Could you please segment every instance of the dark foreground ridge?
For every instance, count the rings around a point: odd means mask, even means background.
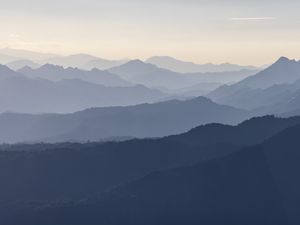
[[[149,224],[209,224],[213,225],[226,224],[261,224],[268,225],[299,224],[300,193],[299,193],[300,183],[298,179],[300,148],[299,134],[300,130],[300,117],[281,119],[269,116],[249,120],[237,126],[227,126],[215,124],[199,127],[181,135],[151,140],[135,140],[118,143],[93,144],[32,145],[33,151],[19,151],[20,146],[6,146],[0,157],[2,188],[1,195],[3,211],[13,210],[1,219],[8,225],[29,225],[101,224],[114,225],[123,224],[127,225]],[[29,150],[31,146],[23,146]]]

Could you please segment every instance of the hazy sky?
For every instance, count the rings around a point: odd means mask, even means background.
[[[259,65],[269,63],[283,55],[293,58],[300,58],[300,0],[294,0],[105,0],[0,0],[0,47],[12,47],[47,52],[66,54],[82,52],[94,54],[101,57],[112,58],[146,58],[153,55],[171,55],[178,58],[202,63],[209,62],[219,63],[228,62],[243,64],[255,64]]]

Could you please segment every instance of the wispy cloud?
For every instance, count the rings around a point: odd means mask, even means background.
[[[275,18],[273,17],[233,17],[235,18],[231,18],[228,20],[235,21],[260,21],[271,20],[275,20]]]

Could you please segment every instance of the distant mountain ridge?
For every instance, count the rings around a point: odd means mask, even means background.
[[[297,80],[300,79],[300,61],[292,60],[289,59],[285,57],[282,57],[279,59],[273,64],[271,66],[260,72],[254,76],[249,77],[235,85],[242,85],[254,88],[267,88],[277,84],[290,83],[292,83]]]
[[[56,113],[68,113],[92,107],[111,106],[120,106],[144,103],[147,102],[155,102],[167,95],[163,92],[145,87],[141,85],[133,85],[112,74],[97,70],[87,71],[83,71],[71,68],[67,69],[51,65],[46,65],[40,70],[34,70],[30,68],[26,68],[21,71],[29,71],[29,75],[35,78],[29,78],[22,74],[14,71],[5,66],[0,66],[0,112],[43,113],[49,112]],[[42,70],[47,78],[57,78],[57,82],[41,78]],[[101,83],[106,85],[93,83],[79,79],[80,78]]]
[[[41,78],[50,80],[55,81],[60,81],[66,79],[79,79],[81,80],[112,87],[133,86],[133,84],[121,78],[114,74],[110,73],[107,71],[103,71],[95,69],[89,71],[81,70],[77,68],[67,67],[69,68],[63,68],[65,67],[50,64],[46,64],[36,69],[33,69],[29,67],[25,67],[17,71],[31,78]]]
[[[127,63],[120,66],[109,69],[110,72],[118,75],[124,79],[126,79],[134,83],[138,83],[150,87],[162,88],[179,89],[190,87],[202,83],[225,83],[236,82],[242,80],[256,72],[253,70],[232,71],[228,72],[206,73],[179,73],[175,72],[165,69],[160,68],[152,64],[144,62],[140,60],[132,60]]]
[[[169,56],[153,56],[145,61],[145,62],[153,64],[159,67],[171,70],[175,72],[184,73],[197,73],[218,72],[232,71],[249,70],[258,70],[259,68],[252,66],[242,66],[228,63],[220,64],[219,65],[210,63],[204,64],[198,64],[191,62],[182,61],[171,57]]]
[[[26,60],[27,62],[31,61],[40,65],[46,64],[50,64],[59,65],[65,67],[76,67],[82,69],[90,70],[94,68],[102,70],[106,70],[126,63],[130,61],[130,59],[124,59],[110,60],[87,54],[74,54],[66,56],[63,56],[55,54],[40,53],[31,51],[18,49],[5,48],[0,50],[0,64],[16,64],[16,62]],[[210,63],[204,64],[197,64],[195,63],[182,61],[169,56],[154,56],[145,60],[145,63],[150,63],[159,67],[180,73],[197,73],[218,72],[248,70],[259,70],[262,69],[254,66],[242,66],[228,63],[220,64],[219,65]],[[29,65],[23,65],[26,66],[31,66]]]
[[[251,76],[233,85],[225,85],[218,88],[207,95],[210,98],[219,103],[226,104],[236,107],[251,110],[261,111],[263,113],[275,113],[279,114],[299,108],[299,102],[300,84],[300,61],[290,60],[286,57],[282,57],[272,65],[266,69],[253,76]]]
[[[234,124],[251,117],[251,114],[245,111],[217,104],[203,97],[184,101],[174,100],[152,104],[145,104],[123,107],[116,107],[94,108],[70,114],[65,114],[61,115],[57,114],[32,115],[12,114],[4,114],[0,115],[0,142],[14,143],[15,142],[32,142],[37,141],[54,142],[77,141],[75,142],[97,141],[108,138],[115,137],[136,137],[140,138],[151,137],[159,137],[183,132],[202,124],[217,122],[228,124]],[[1,127],[10,127],[10,130],[1,130]]]

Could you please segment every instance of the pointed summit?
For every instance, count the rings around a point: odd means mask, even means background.
[[[300,64],[300,61],[298,61],[294,59],[290,59],[286,57],[281,57],[272,65],[275,66],[273,65],[278,66],[278,65],[281,66],[294,66],[292,65],[296,66]]]
[[[285,84],[292,83],[300,79],[300,62],[295,60],[288,59],[287,57],[280,57],[276,62],[269,67],[255,75],[247,78],[236,84],[242,86],[247,86],[253,88],[263,88],[263,89],[279,84]]]
[[[277,64],[285,64],[291,62],[296,60],[290,60],[289,58],[285,57],[281,56],[283,57],[281,57],[274,63]]]

